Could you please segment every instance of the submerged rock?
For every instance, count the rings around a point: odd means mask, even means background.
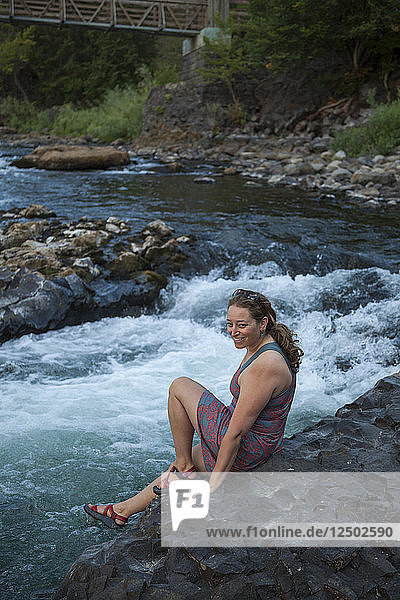
[[[15,160],[10,164],[19,168],[35,168],[51,170],[75,170],[100,169],[114,166],[120,166],[129,164],[130,160],[128,153],[111,147],[70,146],[68,145],[55,145],[53,146],[40,146],[31,153],[21,158]]]
[[[216,180],[212,177],[204,176],[202,177],[198,177],[194,179],[194,182],[200,184],[215,184],[216,182]]]
[[[160,548],[160,501],[155,499],[142,516],[138,518],[115,539],[87,549],[69,570],[53,600],[151,600],[190,600],[194,598],[208,600],[236,599],[301,600],[355,600],[381,598],[397,600],[400,583],[400,549],[396,547],[357,547],[207,548]],[[287,440],[282,453],[259,470],[274,471],[349,471],[397,471],[399,467],[400,372],[378,382],[374,389],[337,411],[335,417],[328,417]]]

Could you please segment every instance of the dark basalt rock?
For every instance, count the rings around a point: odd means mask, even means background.
[[[241,600],[245,599],[292,600],[398,600],[400,581],[400,548],[336,548],[303,547],[289,548],[160,548],[160,519],[159,500],[154,500],[142,516],[112,541],[89,549],[71,566],[53,600],[193,600]],[[399,432],[398,409],[400,402],[400,372],[378,382],[374,388],[353,402],[338,410],[334,417],[328,417],[287,440],[282,455],[267,463],[262,470],[313,470],[397,471],[399,467]]]
[[[23,268],[15,272],[0,267],[0,343],[28,333],[41,333],[49,330],[62,328],[67,325],[75,325],[87,321],[92,321],[108,316],[138,315],[145,307],[150,305],[157,299],[160,289],[166,285],[166,279],[148,271],[135,274],[135,279],[117,282],[100,280],[87,284],[74,273],[65,277],[59,277],[49,280],[38,274],[32,273]]]

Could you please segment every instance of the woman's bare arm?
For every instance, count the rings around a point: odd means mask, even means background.
[[[274,360],[266,362],[260,361],[249,366],[241,376],[240,387],[240,394],[227,431],[222,441],[214,470],[210,479],[210,485],[212,490],[216,489],[222,482],[226,474],[230,469],[236,457],[242,437],[247,433],[267,403],[282,380],[282,366]]]

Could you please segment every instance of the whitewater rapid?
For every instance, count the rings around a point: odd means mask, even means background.
[[[225,279],[217,269],[205,276],[184,280],[175,278],[164,293],[164,311],[159,314],[107,319],[40,335],[31,335],[6,343],[0,348],[1,392],[2,401],[0,415],[2,436],[56,429],[129,436],[131,442],[145,454],[156,446],[162,453],[172,447],[166,420],[166,402],[168,387],[175,377],[185,375],[198,380],[225,402],[229,402],[229,380],[242,357],[225,332],[225,311],[227,298],[236,287],[244,287],[265,293],[277,308],[278,318],[296,331],[305,354],[298,379],[298,390],[288,423],[288,434],[321,416],[331,414],[340,406],[370,388],[378,378],[392,372],[399,353],[397,341],[391,334],[400,315],[400,276],[380,269],[335,271],[324,276],[306,275],[290,276],[276,273],[278,269],[269,263],[255,267],[242,265],[236,279]],[[361,303],[349,311],[347,306],[324,308],[330,295],[340,297],[347,290],[352,300],[359,295],[361,302],[365,296],[365,278],[368,271],[386,292],[384,300]]]

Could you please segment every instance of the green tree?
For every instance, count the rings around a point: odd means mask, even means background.
[[[20,30],[8,25],[3,25],[0,30],[0,76],[1,88],[5,89],[11,77],[16,88],[22,96],[24,100],[28,100],[27,93],[21,81],[19,76],[23,68],[28,64],[31,59],[35,44],[34,35],[35,27],[30,27]]]
[[[131,31],[113,31],[107,32],[94,29],[73,27],[58,29],[54,27],[42,26],[23,28],[0,24],[0,79],[2,95],[22,96],[25,101],[28,97],[38,106],[43,108],[70,102],[81,106],[89,106],[101,100],[109,89],[122,88],[138,84],[143,77],[143,70],[152,70],[157,51],[155,37]]]
[[[202,80],[207,82],[220,81],[226,85],[230,93],[232,100],[232,104],[230,108],[231,115],[234,120],[241,121],[245,118],[244,110],[240,102],[235,89],[235,81],[238,75],[248,71],[248,60],[245,54],[240,35],[240,30],[237,22],[230,16],[227,20],[223,21],[220,17],[216,19],[218,28],[214,37],[204,37],[205,47],[203,51],[205,66],[198,69],[199,76]]]
[[[263,64],[268,68],[290,71],[297,70],[299,66],[312,65],[339,73],[343,80],[350,79],[354,82],[360,81],[370,69],[379,69],[383,78],[393,69],[398,61],[400,46],[400,3],[395,0],[250,0],[250,17],[246,26],[245,45],[246,51],[253,64]]]
[[[60,30],[41,26],[37,31],[35,48],[30,66],[35,78],[34,98],[39,105],[44,106],[59,105],[69,102],[82,106],[88,106],[99,101],[109,89],[120,88],[137,84],[141,80],[143,68],[151,65],[155,55],[155,42],[153,36],[127,31],[114,31],[108,32],[78,28],[67,28]]]

